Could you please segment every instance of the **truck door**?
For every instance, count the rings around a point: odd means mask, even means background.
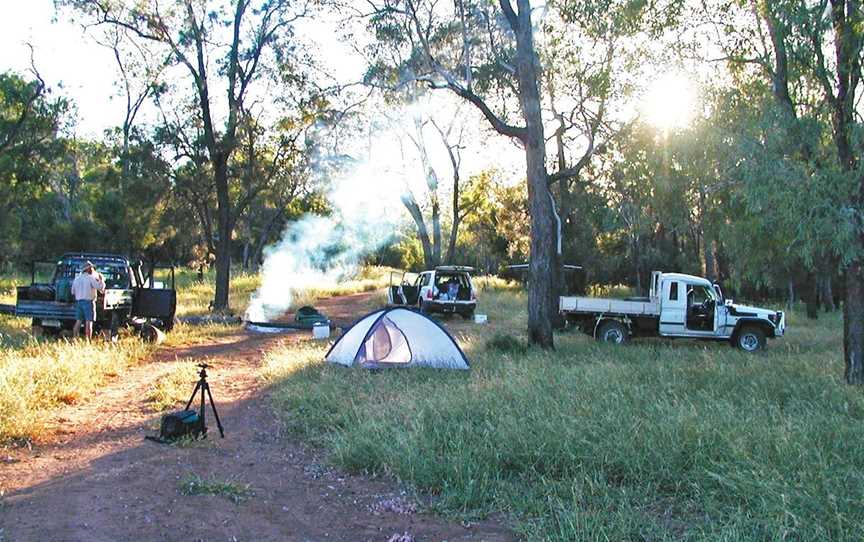
[[[661,296],[661,309],[659,330],[661,335],[681,335],[685,333],[686,315],[686,287],[684,283],[674,280],[662,281]]]
[[[131,315],[137,317],[158,319],[162,321],[163,329],[167,331],[173,327],[173,322],[176,311],[176,291],[174,287],[174,267],[161,267],[152,265],[145,275],[140,267],[133,267],[133,275],[137,284],[133,291],[133,299]],[[156,280],[155,272],[160,268],[168,271],[167,276],[162,280]]]

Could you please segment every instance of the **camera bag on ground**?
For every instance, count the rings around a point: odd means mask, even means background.
[[[203,431],[203,422],[198,413],[194,410],[183,410],[167,414],[162,417],[159,436],[159,440],[166,441],[172,441],[187,436],[199,436]]]

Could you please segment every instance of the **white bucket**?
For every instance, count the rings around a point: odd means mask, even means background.
[[[487,323],[487,315],[485,314],[475,314],[474,317],[474,322],[479,324],[483,324]]]
[[[328,324],[317,323],[313,325],[312,331],[314,339],[325,339],[329,338],[330,334],[330,328]]]

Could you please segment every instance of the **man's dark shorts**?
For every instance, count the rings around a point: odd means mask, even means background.
[[[77,300],[75,306],[76,320],[87,322],[93,322],[95,319],[95,300]]]

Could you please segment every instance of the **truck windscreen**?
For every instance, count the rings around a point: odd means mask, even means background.
[[[125,289],[130,287],[130,278],[128,268],[113,262],[101,262],[94,260],[94,264],[98,272],[103,276],[108,289]],[[55,282],[61,279],[73,280],[82,271],[84,260],[73,260],[59,263],[55,275]]]

